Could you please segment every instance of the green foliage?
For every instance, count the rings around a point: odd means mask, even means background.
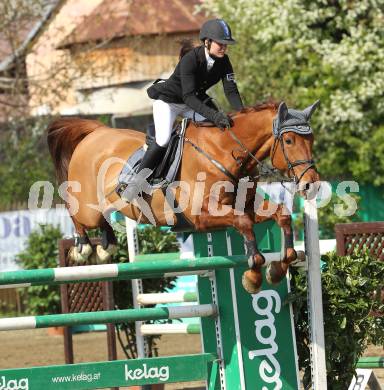
[[[384,276],[384,262],[377,261],[368,254],[356,254],[344,257],[338,256],[334,253],[323,256],[324,266],[322,272],[322,279],[325,337],[327,367],[328,387],[334,390],[343,390],[348,388],[354,373],[356,363],[363,353],[369,343],[380,345],[384,344],[384,316],[373,316],[372,313],[384,312],[384,304],[380,299],[380,293]],[[291,294],[290,299],[293,304],[296,327],[296,334],[300,368],[304,370],[304,382],[307,387],[310,383],[310,361],[307,300],[306,283],[306,272],[302,269],[293,269],[292,273]]]
[[[166,233],[155,227],[146,227],[147,228],[138,231],[140,254],[174,252],[178,250],[176,238],[174,233]],[[115,281],[114,295],[116,305],[121,309],[132,307],[133,303],[132,304],[131,281]],[[147,279],[143,280],[143,285],[145,292],[149,293],[156,292],[161,292],[169,288],[173,287],[175,278],[166,278],[168,279],[159,278],[155,279]],[[129,261],[127,246],[127,237],[125,232],[115,232],[118,240],[118,250],[114,257],[113,261],[117,263],[125,263]]]
[[[15,119],[0,127],[0,176],[2,179],[2,184],[0,190],[0,207],[7,207],[11,204],[18,203],[24,203],[27,201],[31,186],[38,181],[47,181],[51,183],[54,190],[54,195],[57,199],[56,184],[56,179],[53,164],[48,150],[45,131],[52,118],[48,117],[39,117],[35,118],[23,118]],[[109,126],[109,116],[105,115],[101,115],[96,119]]]
[[[171,232],[165,232],[159,228],[147,227],[138,231],[138,235],[140,246],[140,253],[143,254],[157,253],[174,252],[179,250],[178,244],[176,240],[176,235]]]
[[[59,228],[54,227],[50,225],[40,225],[39,230],[33,231],[28,238],[26,249],[17,256],[17,259],[23,269],[37,269],[54,268],[58,266],[58,240],[62,239],[62,234]],[[22,303],[25,308],[26,313],[32,315],[38,315],[55,314],[61,312],[59,286],[42,285],[30,287],[26,290],[22,290]]]
[[[18,316],[18,312],[16,304],[13,304],[5,302],[1,299],[0,300],[0,312],[2,315],[3,313],[5,317],[14,317]]]
[[[202,8],[212,15],[217,15],[228,21],[238,44],[230,48],[230,58],[233,63],[240,92],[248,105],[271,98],[285,101],[291,106],[302,109],[317,99],[321,99],[321,106],[312,119],[316,139],[315,152],[320,171],[327,179],[352,177],[360,183],[372,183],[376,185],[384,183],[384,151],[382,146],[384,109],[382,94],[384,86],[384,30],[382,26],[384,15],[384,0],[351,1],[307,0],[238,0],[204,0]]]
[[[105,115],[99,115],[97,118],[97,120],[104,124],[106,126],[110,126],[111,124],[111,119],[110,115],[103,114]]]
[[[356,212],[349,216],[338,215],[335,209],[336,205],[344,204],[346,201],[344,197],[338,197],[338,199],[334,193],[330,202],[326,207],[319,208],[318,219],[319,217],[319,233],[320,239],[333,239],[335,236],[334,228],[336,223],[347,223],[356,222],[360,220]],[[353,195],[349,195],[358,203],[360,197]]]
[[[350,201],[355,202],[357,208],[361,198],[355,194],[351,193],[347,194],[349,198],[332,193],[332,196],[328,203],[323,207],[318,207],[319,235],[320,239],[335,239],[335,233],[334,228],[336,223],[348,223],[360,221],[360,218],[356,212],[347,216],[341,215],[337,208],[341,207],[346,210]],[[303,213],[299,213],[294,221],[295,231],[303,231],[304,227]]]
[[[54,186],[55,180],[53,165],[50,158],[46,142],[44,131],[48,122],[40,119],[33,121],[22,121],[9,123],[7,129],[3,129],[0,145],[0,176],[2,179],[2,184],[0,190],[0,207],[19,202],[23,202],[27,201],[31,185],[37,181],[50,181]]]
[[[170,232],[166,232],[154,227],[147,227],[138,231],[140,254],[174,252],[179,250],[175,234]],[[123,323],[117,325],[118,335],[120,343],[128,359],[129,358],[135,358],[137,355],[135,340],[135,323]],[[119,309],[133,308],[131,281],[116,281],[114,284],[114,293],[115,305]],[[144,292],[149,293],[164,292],[174,286],[175,278],[158,278],[154,279],[143,279],[143,288]],[[114,262],[119,263],[123,263],[128,262],[127,237],[125,232],[115,232],[118,240],[118,251],[114,257]],[[156,340],[161,336],[148,336],[146,339],[150,356],[156,355]]]

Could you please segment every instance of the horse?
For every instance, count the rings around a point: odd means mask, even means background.
[[[93,251],[86,233],[88,229],[100,228],[102,232],[102,245],[95,248],[100,257],[110,256],[115,250],[116,240],[113,230],[107,220],[107,212],[116,208],[127,217],[160,226],[173,225],[180,216],[180,207],[183,203],[183,214],[195,231],[204,231],[232,226],[242,234],[249,259],[249,269],[244,272],[242,282],[245,289],[251,294],[259,292],[262,281],[261,268],[266,259],[258,249],[253,228],[253,224],[272,218],[282,227],[287,239],[283,261],[270,264],[267,271],[267,280],[272,283],[278,283],[284,276],[290,263],[296,259],[296,253],[293,247],[291,219],[283,206],[279,205],[272,216],[260,216],[255,211],[254,203],[259,170],[264,167],[262,160],[270,157],[272,166],[298,185],[301,195],[306,196],[311,186],[320,180],[312,157],[313,135],[309,121],[317,106],[317,102],[302,111],[288,108],[285,102],[259,104],[232,114],[233,127],[225,129],[190,122],[185,132],[182,161],[176,179],[178,184],[166,190],[179,205],[179,209],[170,207],[164,192],[158,188],[129,203],[123,201],[115,191],[118,176],[127,159],[145,143],[145,134],[134,130],[110,128],[97,121],[77,118],[60,118],[52,122],[47,130],[48,147],[54,163],[58,182],[66,186],[66,204],[74,224],[76,232],[74,255],[83,259],[88,257]],[[240,185],[248,177],[250,181],[246,186],[243,211],[235,205]],[[192,200],[186,196],[192,194]]]

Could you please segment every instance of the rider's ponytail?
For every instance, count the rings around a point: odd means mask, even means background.
[[[179,42],[181,46],[179,54],[179,60],[186,54],[193,49],[194,49],[195,46],[192,39],[183,39],[179,41],[177,42]]]

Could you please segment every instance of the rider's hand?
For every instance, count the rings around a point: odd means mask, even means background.
[[[222,128],[229,128],[233,126],[233,121],[230,117],[226,115],[221,112],[217,112],[214,116],[214,123],[217,127]]]

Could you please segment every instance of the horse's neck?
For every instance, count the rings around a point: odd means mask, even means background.
[[[249,151],[250,151],[255,155],[258,160],[263,160],[269,156],[273,143],[273,135],[272,131],[273,119],[275,113],[270,110],[264,110],[262,111],[249,113],[238,117],[236,121],[236,125],[234,131],[242,141]]]

